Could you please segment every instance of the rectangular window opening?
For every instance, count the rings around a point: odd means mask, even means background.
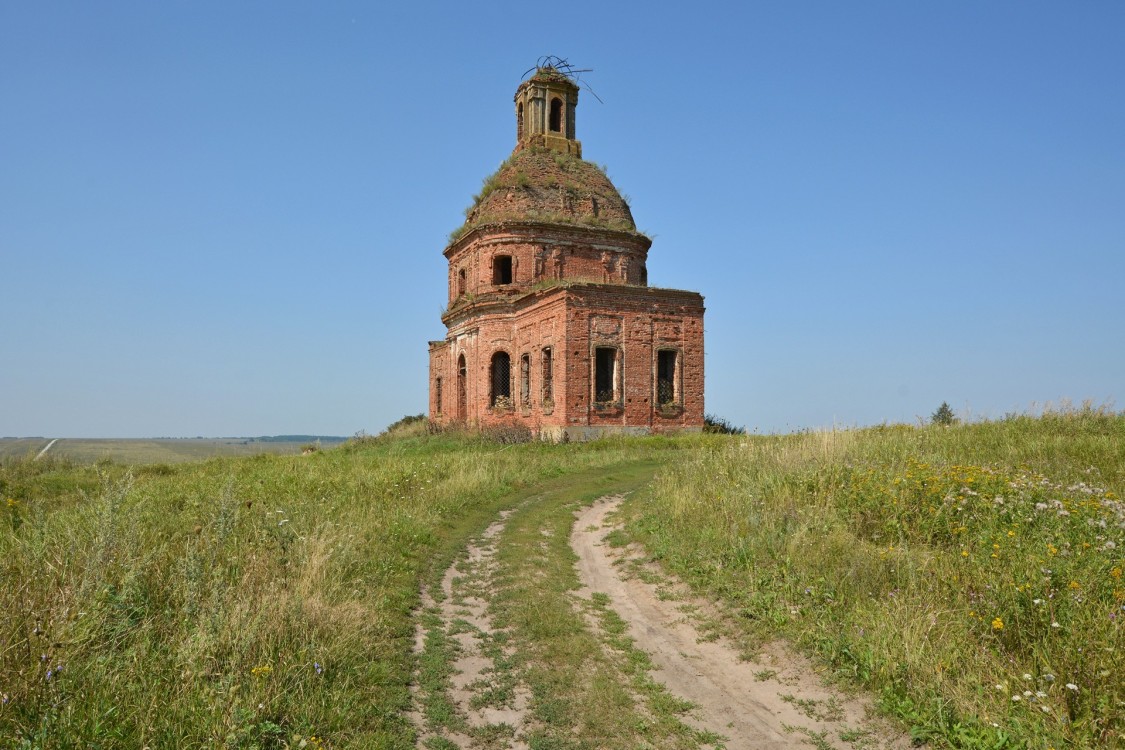
[[[597,347],[595,351],[595,401],[601,403],[612,403],[619,399],[620,392],[619,385],[618,349],[610,347]]]
[[[439,377],[435,379],[435,414],[440,417],[442,414],[443,390],[442,385],[442,378]]]
[[[673,350],[660,350],[657,356],[657,403],[661,406],[669,406],[678,403],[676,383],[677,377],[678,351]]]
[[[513,283],[512,271],[513,271],[512,257],[505,255],[498,255],[493,258],[493,285],[504,285]]]

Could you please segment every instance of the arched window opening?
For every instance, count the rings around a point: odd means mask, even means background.
[[[460,419],[465,419],[467,416],[467,370],[465,356],[461,354],[458,360],[457,395],[457,414]]]
[[[562,128],[563,108],[563,101],[557,97],[552,99],[550,107],[549,120],[549,129],[553,132],[560,132]]]
[[[439,377],[435,379],[435,387],[434,391],[435,395],[435,407],[434,411],[436,416],[442,416],[442,405],[443,397],[442,378]]]
[[[510,357],[508,353],[501,351],[495,353],[492,358],[490,370],[491,377],[490,381],[490,406],[500,408],[508,408],[512,407],[511,398],[511,387],[510,380],[511,376]]]
[[[505,255],[498,255],[493,258],[493,285],[503,285],[512,283],[512,257]]]
[[[531,394],[530,379],[531,363],[529,354],[522,354],[520,362],[520,403],[522,408],[529,409],[531,405]]]
[[[517,107],[517,140],[522,142],[524,135],[524,106],[523,102],[520,102]]]
[[[459,297],[466,294],[466,270],[463,268],[458,271],[457,293]]]

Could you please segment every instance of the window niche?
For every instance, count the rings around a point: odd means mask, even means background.
[[[553,393],[553,350],[549,347],[545,347],[542,351],[542,392],[541,396],[544,413],[550,413],[554,406]]]
[[[530,382],[531,362],[529,354],[523,354],[520,359],[520,405],[523,410],[529,410],[531,406],[531,387]]]
[[[493,257],[493,285],[505,285],[513,283],[513,265],[512,256],[506,255],[498,255]]]
[[[666,349],[657,351],[655,389],[655,404],[658,410],[666,415],[672,416],[678,414],[682,411],[681,363],[682,356],[678,350]]]
[[[511,389],[511,367],[510,356],[507,352],[499,351],[493,355],[490,366],[490,407],[503,410],[512,408]]]
[[[434,412],[437,417],[441,417],[443,413],[443,383],[441,377],[436,377],[434,386],[435,406]]]
[[[620,407],[622,402],[622,385],[621,350],[616,347],[603,347],[595,347],[594,356],[594,394],[593,401],[596,408]]]
[[[457,418],[463,420],[467,419],[467,368],[465,356],[462,353],[458,358],[457,387]]]
[[[467,276],[465,268],[458,269],[457,282],[457,294],[459,297],[465,295],[467,290]]]

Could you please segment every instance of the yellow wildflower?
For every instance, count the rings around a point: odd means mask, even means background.
[[[1004,624],[1000,617],[995,617],[991,623],[993,630],[998,631],[1003,630]]]
[[[1122,574],[1122,570],[1121,566],[1117,566],[1110,570],[1110,576],[1114,578],[1121,578]]]
[[[268,665],[259,665],[261,666],[256,666],[251,670],[251,674],[256,677],[263,677],[270,674],[272,671],[272,667]]]

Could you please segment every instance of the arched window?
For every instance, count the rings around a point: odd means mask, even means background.
[[[490,406],[494,407],[511,408],[510,357],[507,352],[499,351],[493,355],[490,370]]]
[[[524,133],[524,106],[523,102],[520,102],[517,107],[517,140],[522,141]]]
[[[465,295],[466,291],[466,272],[464,268],[460,268],[458,272],[458,295],[461,296]]]
[[[560,132],[562,128],[563,108],[563,104],[562,100],[556,97],[551,100],[549,119],[549,129],[553,132]]]

